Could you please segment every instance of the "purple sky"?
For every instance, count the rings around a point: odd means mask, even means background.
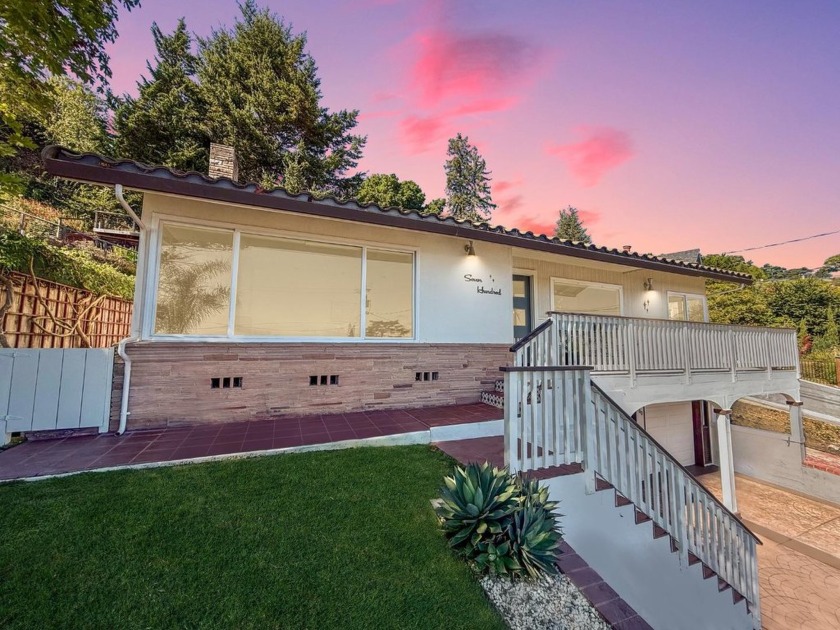
[[[430,198],[443,196],[446,139],[461,130],[479,147],[493,174],[494,222],[542,232],[551,231],[560,207],[578,206],[597,245],[632,245],[637,251],[658,253],[698,247],[705,253],[735,250],[840,229],[840,3],[829,1],[756,3],[709,0],[702,2],[555,2],[350,0],[262,1],[309,36],[309,50],[320,67],[325,106],[361,110],[359,131],[369,137],[361,168],[370,172],[393,172],[418,182]],[[231,0],[142,0],[142,7],[119,20],[120,39],[111,48],[114,90],[131,91],[154,51],[149,27],[154,20],[168,33],[183,15],[190,30],[204,36],[214,27],[233,23],[238,10]],[[756,262],[813,267],[840,250],[839,234],[796,244],[745,253]]]

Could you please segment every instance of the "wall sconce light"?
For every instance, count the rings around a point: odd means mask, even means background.
[[[472,240],[470,240],[464,247],[465,253],[466,251],[467,256],[475,256],[476,254]]]
[[[652,291],[653,289],[653,282],[652,278],[647,278],[644,282],[643,286],[646,291]]]

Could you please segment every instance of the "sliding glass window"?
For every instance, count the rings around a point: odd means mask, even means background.
[[[231,269],[233,258],[233,232],[164,223],[161,230],[160,259],[154,330],[156,334],[171,335],[191,335],[214,336],[227,334],[230,302]]]
[[[179,335],[240,337],[412,339],[414,335],[414,254],[348,245],[333,244],[161,222],[158,288],[153,332],[157,335]]]

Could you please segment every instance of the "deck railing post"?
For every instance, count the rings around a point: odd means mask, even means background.
[[[519,410],[520,404],[519,398],[520,388],[520,381],[523,376],[522,372],[504,372],[504,389],[505,393],[504,402],[504,449],[505,465],[513,472],[520,470],[521,466],[519,455],[519,443],[521,434],[519,426],[520,418]]]
[[[626,355],[628,358],[628,365],[631,387],[635,387],[636,383],[636,370],[637,366],[636,343],[636,329],[635,322],[631,319],[628,324],[626,335]]]

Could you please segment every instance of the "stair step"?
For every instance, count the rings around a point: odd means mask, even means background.
[[[625,497],[616,491],[615,496],[615,503],[616,507],[622,507],[627,505],[631,505],[633,503],[629,499]]]
[[[667,531],[655,523],[653,525],[653,535],[654,539],[657,539],[667,535]]]
[[[745,599],[745,597],[733,588],[732,591],[733,604],[737,605],[739,603]]]
[[[726,581],[721,578],[718,578],[718,589],[721,593],[727,589],[731,587],[730,586]]]
[[[674,537],[670,537],[670,548],[672,553],[676,553],[679,549],[679,547],[677,541]]]
[[[596,491],[600,491],[613,489],[614,487],[613,485],[601,478],[596,476]]]
[[[480,393],[480,402],[497,408],[504,409],[504,394],[496,391],[485,391]]]
[[[501,393],[505,392],[504,391],[504,380],[500,379],[495,381],[495,391]]]
[[[688,560],[689,566],[695,565],[696,564],[700,562],[700,558],[691,552],[688,552]]]
[[[641,524],[646,522],[651,521],[651,517],[641,511],[637,508],[635,511],[635,524]]]
[[[717,574],[711,569],[711,568],[704,564],[703,563],[702,570],[703,578],[705,579],[709,579],[714,576]]]

